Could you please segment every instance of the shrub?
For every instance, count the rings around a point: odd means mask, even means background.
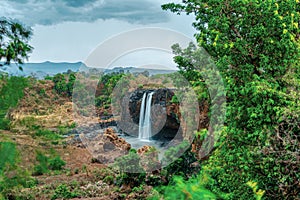
[[[38,129],[35,134],[37,136],[42,136],[48,138],[53,138],[53,135],[56,133],[50,130],[44,129]]]
[[[145,86],[142,84],[138,84],[138,88],[141,89]]]
[[[18,166],[18,153],[15,144],[10,142],[0,142],[0,195],[0,199],[20,199],[21,197],[18,191],[19,191],[24,187],[28,188],[31,187],[35,186],[38,182],[36,180],[31,178],[26,171],[21,170]]]
[[[75,73],[72,73],[68,74],[68,79],[66,79],[66,75],[60,74],[61,73],[57,74],[52,78],[51,79],[54,83],[54,89],[58,94],[62,94],[67,96],[70,97],[72,96],[73,92],[73,86],[75,82],[76,78]]]
[[[197,161],[195,154],[195,153],[191,152],[191,148],[189,143],[187,141],[183,141],[179,146],[169,148],[165,153],[165,157],[163,158],[162,162],[166,164],[169,163],[162,171],[161,173],[165,176],[167,181],[170,181],[174,175],[180,175],[184,177],[184,179],[187,179],[196,174],[199,172],[198,169],[191,168],[191,164]],[[179,158],[178,155],[182,155]]]
[[[32,175],[36,176],[45,174],[46,173],[49,171],[48,168],[48,157],[46,156],[42,153],[38,151],[36,156],[36,160],[40,163],[39,164],[34,166],[33,173]]]
[[[70,190],[72,190],[68,186],[64,184],[60,184],[55,190],[53,196],[52,195],[51,200],[60,199],[58,198],[63,199],[69,199],[77,197],[79,195],[75,192],[71,192]]]
[[[117,178],[117,182],[119,185],[126,184],[124,185],[129,185],[133,187],[135,186],[139,186],[140,184],[144,183],[146,175],[146,174],[143,169],[140,165],[139,163],[140,159],[138,155],[134,149],[129,150],[129,154],[122,157],[117,158],[114,165],[119,171],[120,173],[118,177]],[[134,173],[136,172],[142,172],[140,173]]]
[[[198,178],[193,178],[186,181],[183,180],[183,177],[179,176],[175,176],[174,178],[173,176],[173,183],[167,186],[163,187],[164,193],[163,191],[163,196],[165,200],[169,200],[178,199],[178,200],[193,199],[198,200],[202,199],[209,200],[217,199],[215,195],[208,190],[201,186],[201,180]]]
[[[179,101],[176,95],[172,96],[172,98],[170,102],[173,103],[179,103]]]
[[[49,169],[52,170],[60,170],[66,165],[65,161],[64,161],[58,156],[54,157],[53,159],[49,159]]]
[[[63,166],[65,166],[66,163],[59,157],[61,156],[56,156],[53,158],[46,156],[42,153],[41,152],[37,152],[36,160],[40,163],[36,165],[35,164],[32,175],[36,176],[45,174],[46,173],[50,171],[48,170],[62,170]]]
[[[106,176],[103,180],[105,183],[110,184],[114,183],[114,177],[110,175],[108,176]]]
[[[9,77],[1,76],[1,78],[4,83],[4,84],[0,90],[0,106],[1,104],[0,111],[0,129],[9,129],[9,125],[10,121],[9,120],[5,118],[7,113],[10,108],[12,108],[16,107],[19,100],[23,97],[24,93],[24,88],[28,86],[29,85],[28,80],[27,78],[21,77],[14,77],[16,76]]]
[[[0,163],[0,176],[3,173],[6,166],[7,165],[9,165],[14,166],[16,161],[17,153],[16,147],[14,143],[8,142],[0,142],[0,158],[1,156]]]

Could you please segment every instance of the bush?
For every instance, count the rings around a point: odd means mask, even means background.
[[[0,129],[4,129],[5,130],[9,129],[9,123],[10,123],[9,119],[5,118],[7,113],[10,108],[12,108],[16,107],[19,100],[23,97],[24,93],[24,88],[28,86],[29,85],[28,80],[27,78],[21,77],[13,77],[15,76],[9,77],[1,76],[1,78],[4,83],[4,84],[0,90],[0,106],[1,104],[0,111]]]
[[[0,158],[1,156],[0,163],[0,176],[3,173],[6,167],[6,165],[14,166],[16,161],[17,154],[16,145],[14,143],[8,142],[0,142]]]
[[[0,129],[5,130],[9,130],[10,128],[10,120],[9,120],[4,117],[1,117],[0,115]]]
[[[42,152],[37,152],[36,159],[39,163],[38,165],[35,165],[33,171],[32,175],[36,176],[45,174],[46,173],[49,171],[48,168],[48,157],[41,153]]]
[[[106,183],[109,184],[113,184],[114,182],[114,177],[110,175],[108,176],[107,176],[102,180]]]
[[[49,172],[49,170],[62,170],[66,163],[58,156],[53,157],[55,158],[51,158],[46,156],[42,153],[41,152],[37,152],[36,160],[40,163],[36,165],[35,164],[32,175],[36,176],[41,175],[42,175]]]
[[[162,195],[155,193],[157,194],[153,196],[149,199],[156,200],[162,199],[161,196],[163,196],[163,199],[167,200],[174,200],[172,199],[185,200],[187,199],[192,200],[193,199],[198,200],[202,199],[209,200],[217,199],[216,195],[213,194],[213,193],[203,187],[202,182],[203,182],[200,177],[192,178],[186,181],[180,176],[174,176],[172,181],[168,186],[164,186],[160,188],[156,188],[162,193]]]
[[[72,73],[68,74],[68,77],[67,81],[66,78],[67,75],[65,75],[58,73],[60,74],[56,74],[53,78],[49,78],[54,82],[54,89],[58,94],[62,94],[65,95],[69,97],[71,97],[73,93],[73,86],[75,82],[76,78],[75,73]]]
[[[146,174],[143,169],[140,165],[139,163],[140,159],[138,155],[134,149],[129,150],[129,154],[122,157],[117,158],[115,163],[114,166],[118,169],[120,173],[118,177],[117,178],[117,184],[121,185],[123,184],[128,185],[132,187],[138,186],[143,183],[144,183],[146,175]],[[134,173],[136,172],[142,172],[140,173]]]
[[[173,103],[179,103],[179,101],[176,95],[172,96],[172,98],[170,102]]]
[[[53,159],[49,159],[49,169],[52,170],[62,170],[62,168],[66,165],[65,161],[64,161],[58,156],[54,157]]]
[[[28,188],[35,186],[37,183],[37,181],[29,176],[27,172],[20,169],[17,164],[18,162],[18,153],[15,144],[10,142],[0,142],[0,195],[0,199],[20,199],[21,197],[19,192],[23,187]]]
[[[170,181],[174,175],[179,175],[183,176],[186,180],[199,172],[199,169],[195,169],[191,167],[191,164],[197,161],[195,154],[195,153],[191,152],[191,148],[189,143],[185,141],[183,141],[179,146],[169,148],[165,153],[165,156],[162,161],[163,163],[168,164],[162,171],[161,174],[165,176],[167,181]],[[182,155],[179,157],[178,159],[178,155]]]
[[[35,132],[35,136],[43,137],[50,140],[56,140],[61,139],[61,136],[57,134],[53,131],[45,129],[39,129]]]
[[[141,89],[145,86],[142,84],[138,84],[138,88]]]
[[[53,196],[52,195],[51,200],[60,199],[58,198],[63,199],[71,199],[76,197],[79,195],[75,192],[71,192],[70,190],[72,190],[68,186],[64,184],[60,184],[55,190]]]

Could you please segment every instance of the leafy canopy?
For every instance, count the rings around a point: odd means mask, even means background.
[[[1,66],[8,64],[12,61],[18,64],[22,64],[24,61],[24,59],[28,59],[28,55],[33,49],[33,47],[28,44],[28,42],[32,34],[32,30],[30,28],[12,20],[4,18],[0,18],[0,61],[4,61],[0,65]],[[18,68],[22,69],[21,67]]]
[[[299,113],[300,109],[299,96],[300,81],[299,77],[300,39],[299,23],[300,19],[300,0],[277,1],[273,0],[185,0],[180,4],[170,3],[162,6],[162,8],[179,14],[183,13],[196,15],[193,25],[197,31],[195,35],[199,46],[203,47],[215,61],[218,69],[225,80],[227,105],[227,112],[226,127],[215,150],[210,158],[204,165],[214,180],[209,184],[209,188],[221,198],[230,199],[252,199],[253,195],[246,182],[257,182],[260,188],[265,191],[265,199],[291,199],[299,194],[299,156]],[[188,79],[196,84],[197,80],[193,74],[195,69],[190,63],[194,59],[184,53],[194,49],[176,52],[175,61]]]

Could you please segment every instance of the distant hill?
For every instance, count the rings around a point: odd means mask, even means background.
[[[38,78],[42,78],[46,76],[47,75],[54,75],[58,73],[61,73],[66,72],[69,70],[75,71],[75,72],[79,70],[80,67],[86,67],[84,63],[80,62],[73,63],[63,62],[57,63],[46,61],[48,62],[36,63],[25,63],[20,66],[23,68],[23,72],[19,70],[17,65],[13,64],[12,64],[8,66],[4,66],[0,67],[0,71],[5,72],[11,75],[28,76],[33,76]]]
[[[128,67],[123,68],[121,67],[116,67],[112,69],[105,69],[104,72],[105,74],[110,73],[116,72],[117,73],[123,72],[124,73],[132,73],[130,74],[141,73],[147,71],[148,71],[150,76],[152,75],[161,74],[166,74],[176,72],[176,70],[159,69],[144,68]]]
[[[76,72],[83,69],[88,69],[88,68],[84,63],[80,62],[73,63],[63,62],[56,63],[47,61],[48,62],[36,63],[26,63],[21,65],[22,69],[23,67],[23,71],[19,70],[17,65],[13,64],[12,64],[8,66],[4,66],[0,67],[0,72],[4,72],[10,74],[10,75],[25,76],[33,76],[39,79],[41,79],[48,75],[52,76],[58,73],[63,73],[68,71],[69,70]],[[165,74],[175,72],[175,70],[167,70],[139,68],[131,67],[126,67],[124,68],[120,67],[116,67],[112,69],[108,69],[96,68],[102,70],[103,70],[105,74],[110,73],[116,72],[133,73],[131,74],[137,73],[141,73],[145,71],[149,71],[149,75],[161,74]]]

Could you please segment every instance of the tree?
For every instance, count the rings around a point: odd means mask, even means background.
[[[23,25],[17,22],[4,18],[0,18],[0,61],[4,61],[4,63],[0,63],[0,66],[7,65],[11,63],[11,61],[12,61],[18,64],[22,64],[24,61],[24,59],[28,59],[28,55],[33,49],[33,47],[28,44],[28,42],[32,34],[32,30],[30,28]],[[22,69],[20,66],[18,68]]]
[[[273,0],[185,0],[180,4],[171,3],[163,5],[162,8],[179,14],[183,13],[196,15],[193,25],[198,31],[195,35],[199,45],[205,49],[214,59],[219,70],[226,82],[227,98],[227,126],[218,144],[219,145],[204,167],[214,179],[209,188],[215,193],[226,199],[242,199],[253,198],[252,191],[246,186],[248,181],[257,181],[260,188],[266,191],[264,196],[268,199],[291,199],[299,196],[299,155],[299,131],[300,127],[299,116],[300,105],[298,96],[300,85],[299,73],[300,43],[299,23],[300,19],[300,0],[277,1]],[[175,61],[180,65],[188,62],[189,67],[180,67],[190,72],[192,58],[179,52],[177,56],[184,56],[185,62],[179,63],[180,59],[177,57]]]

